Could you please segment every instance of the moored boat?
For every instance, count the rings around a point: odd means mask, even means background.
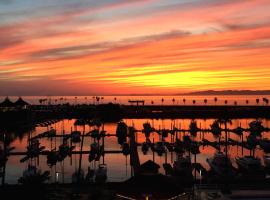
[[[231,161],[229,157],[227,158],[222,152],[218,151],[219,152],[216,152],[214,156],[210,158],[207,158],[207,162],[211,168],[211,169],[214,173],[220,177],[227,178],[233,178],[234,172],[233,167]]]
[[[178,160],[174,161],[173,166],[174,174],[177,176],[188,176],[192,177],[192,165],[190,156],[183,156],[182,154],[178,154],[177,159]]]
[[[107,166],[104,164],[100,164],[98,168],[95,173],[95,182],[100,183],[105,183],[107,179]]]
[[[235,159],[239,169],[240,173],[245,180],[250,180],[257,181],[264,180],[265,178],[265,171],[260,159],[256,157],[250,156],[246,156],[242,157],[238,157]]]

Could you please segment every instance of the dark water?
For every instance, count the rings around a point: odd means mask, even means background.
[[[17,183],[18,178],[21,177],[23,172],[31,162],[43,170],[49,170],[51,174],[51,178],[49,182],[55,182],[56,180],[55,175],[57,171],[59,175],[59,181],[67,183],[72,181],[71,180],[72,173],[79,167],[79,155],[73,155],[72,158],[67,157],[63,162],[58,162],[56,166],[51,168],[46,164],[47,158],[41,155],[39,158],[39,166],[36,159],[24,163],[20,163],[20,159],[24,156],[10,156],[6,168],[6,183]],[[131,175],[131,168],[129,164],[130,160],[129,156],[125,156],[120,153],[118,154],[105,154],[104,160],[108,170],[108,181],[115,181],[117,182],[127,180]],[[143,123],[148,122],[157,129],[165,128],[170,129],[173,125],[178,128],[185,129],[189,129],[190,119],[164,120],[138,119],[127,119],[123,121],[141,131],[143,127]],[[57,134],[69,133],[76,128],[80,131],[83,131],[83,126],[74,127],[75,120],[62,120],[48,127],[36,127],[31,133],[32,137],[45,131],[51,127],[57,130]],[[14,151],[19,152],[26,151],[27,142],[30,132],[22,133],[12,134],[13,140],[10,145],[16,148]],[[165,156],[158,156],[156,153],[153,157],[153,153],[150,149],[147,155],[143,155],[140,146],[138,149],[141,164],[142,163],[148,160],[153,160],[161,166],[160,172],[164,173],[162,165],[166,161]],[[209,169],[206,159],[214,155],[216,151],[213,147],[209,146],[205,147],[200,146],[201,153],[197,156],[197,162],[201,163],[206,169]],[[229,153],[234,165],[236,166],[234,158],[237,156],[249,155],[250,151],[236,146],[229,146]],[[44,138],[40,140],[41,146],[45,146],[47,151],[56,146],[57,148],[62,142],[62,138],[50,139]],[[117,142],[117,137],[105,137],[105,150],[120,150],[120,146]],[[82,168],[86,173],[88,166],[95,170],[103,159],[89,163],[87,154],[84,154],[82,161]],[[228,125],[228,128],[235,128],[240,125],[244,128],[248,127],[249,122],[253,121],[255,119],[245,119],[237,120],[232,120],[232,124]],[[211,123],[213,123],[214,119],[196,119],[198,126],[202,129],[208,129]],[[116,123],[106,123],[103,128],[109,133],[115,134],[117,125]],[[93,144],[93,139],[87,136],[84,141],[83,151],[89,151],[91,142]],[[176,157],[175,153],[167,153],[167,163],[173,163]],[[216,141],[217,139],[210,133],[205,133],[204,138],[210,141]],[[262,158],[264,154],[261,149],[257,148],[254,155]],[[229,133],[229,137],[237,141],[241,141],[240,137],[233,133]],[[159,141],[159,134],[154,133],[150,137],[151,141]],[[138,142],[144,142],[146,137],[142,134],[138,133]],[[263,125],[266,127],[270,127],[270,121],[262,118]],[[202,133],[198,133],[194,140],[200,141],[202,138]],[[270,138],[268,133],[266,132],[261,134],[263,138]],[[80,151],[80,143],[78,143],[75,150]],[[91,127],[87,126],[85,132],[88,132]],[[249,133],[244,133],[244,141],[248,134]],[[166,140],[171,141],[170,135]],[[221,137],[224,138],[224,132]],[[194,157],[192,157],[192,161],[194,161]]]

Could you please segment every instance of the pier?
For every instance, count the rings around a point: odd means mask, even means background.
[[[138,175],[140,172],[140,162],[138,153],[137,148],[137,144],[135,138],[135,132],[133,128],[131,126],[129,129],[130,146],[131,151],[130,154],[130,164],[132,167],[134,171],[134,175]]]

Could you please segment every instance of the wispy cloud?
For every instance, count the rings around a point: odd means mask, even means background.
[[[53,1],[39,1],[29,0],[23,1],[14,0],[1,2],[0,13],[1,20],[0,25],[0,90],[2,94],[7,94],[9,90],[17,93],[40,94],[41,89],[47,93],[66,93],[77,87],[81,88],[80,93],[96,92],[111,93],[127,93],[131,90],[140,93],[144,91],[171,92],[180,90],[223,89],[251,89],[256,88],[269,89],[270,67],[270,31],[269,16],[270,2],[266,0],[243,1],[185,0],[139,0],[126,1],[122,0],[80,1],[65,0]]]

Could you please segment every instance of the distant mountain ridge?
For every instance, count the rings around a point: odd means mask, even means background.
[[[204,91],[200,91],[187,93],[184,93],[184,95],[270,95],[270,90],[224,90],[220,91],[212,90],[208,90]]]

